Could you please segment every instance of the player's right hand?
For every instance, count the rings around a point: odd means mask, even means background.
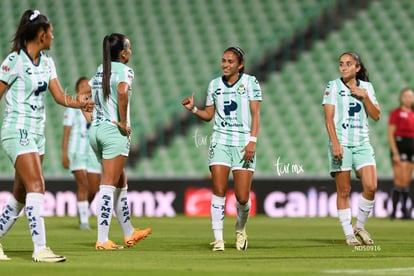
[[[191,96],[191,97],[184,98],[181,103],[186,109],[191,110],[194,108],[194,91]]]

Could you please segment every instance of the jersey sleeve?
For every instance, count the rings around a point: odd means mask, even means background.
[[[330,81],[327,85],[325,89],[323,98],[322,105],[328,104],[333,105],[335,105],[336,101],[335,97],[335,93],[333,93],[335,84],[333,81]]]
[[[134,73],[133,69],[132,69],[127,66],[125,66],[121,73],[118,77],[117,84],[124,82],[126,82],[128,85],[131,90],[132,83],[134,78]]]
[[[373,85],[370,83],[368,83],[367,88],[368,95],[372,102],[377,105],[378,103],[377,98],[376,100],[376,95]]]
[[[50,80],[52,80],[56,78],[57,78],[57,74],[55,65],[53,59],[54,58],[48,57],[49,64],[50,68]]]
[[[249,79],[249,85],[248,94],[249,100],[254,101],[262,101],[262,93],[260,85],[257,79],[253,76],[252,75]]]
[[[97,85],[99,82],[97,79],[97,77],[99,70],[100,67],[99,66],[95,74],[89,79],[88,83],[91,88],[91,98],[94,99],[95,99],[96,93],[97,93],[96,90]]]
[[[14,52],[9,54],[3,62],[1,66],[0,75],[0,80],[8,84],[9,85],[13,83],[16,79],[18,75],[18,61],[19,57],[17,53],[15,52]]]
[[[96,74],[94,76],[89,79],[88,84],[91,88],[92,96],[94,91],[94,90],[93,88],[95,84],[95,80]]]
[[[213,81],[211,81],[208,86],[207,91],[206,103],[205,104],[206,106],[210,106],[214,105],[213,90]]]
[[[397,125],[398,121],[398,109],[394,109],[394,110],[390,112],[389,118],[388,125]]]

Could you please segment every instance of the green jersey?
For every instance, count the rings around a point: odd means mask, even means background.
[[[72,154],[75,153],[84,154],[88,154],[90,149],[88,133],[89,124],[80,109],[66,108],[64,113],[63,124],[65,126],[71,126],[69,141],[68,146],[68,152]]]
[[[250,101],[262,101],[262,92],[259,83],[255,77],[247,74],[240,74],[239,78],[233,85],[229,86],[223,78],[219,77],[211,81],[208,87],[206,102],[206,106],[215,106],[213,134],[211,138],[211,142],[232,146],[244,146],[249,142],[251,127],[251,120]]]
[[[361,100],[351,95],[349,87],[339,78],[329,82],[325,90],[322,104],[335,105],[334,123],[335,123],[336,134],[340,144],[344,146],[359,146],[369,142],[369,138],[368,115],[365,109],[364,104]],[[372,84],[368,82],[357,80],[357,85],[362,88],[366,89],[368,96],[374,104],[378,104]]]
[[[134,76],[133,70],[125,64],[118,62],[111,62],[110,92],[109,99],[105,99],[103,94],[102,85],[103,65],[99,66],[96,73],[89,82],[92,89],[92,97],[95,103],[92,115],[92,125],[98,125],[102,122],[120,121],[118,109],[118,85],[123,82],[126,82],[129,86],[129,91],[128,93],[129,97],[127,115],[127,126],[130,126],[130,114],[129,110],[130,106],[131,86]]]
[[[30,132],[43,135],[46,120],[45,113],[44,97],[49,85],[49,81],[57,77],[55,66],[52,58],[41,52],[39,58],[39,63],[35,65],[24,49],[20,53],[14,52],[10,53],[2,63],[0,71],[0,81],[5,82],[8,86],[5,96],[5,113],[2,126],[4,128],[25,129]]]

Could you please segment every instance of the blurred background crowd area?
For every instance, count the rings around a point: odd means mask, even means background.
[[[102,58],[102,41],[104,36],[113,32],[125,33],[131,40],[133,54],[129,64],[136,71],[131,102],[132,136],[130,157],[126,168],[130,176],[141,178],[203,177],[209,174],[207,163],[208,146],[213,122],[201,122],[181,106],[181,99],[194,93],[197,104],[203,106],[209,81],[221,74],[221,55],[226,47],[237,45],[246,51],[246,72],[257,77],[262,87],[261,126],[257,146],[257,166],[255,177],[272,178],[299,174],[303,177],[328,177],[327,139],[321,102],[327,82],[339,77],[338,58],[342,52],[352,50],[359,53],[368,70],[382,110],[380,122],[371,121],[371,140],[375,150],[379,178],[392,177],[387,138],[388,113],[399,104],[398,97],[401,88],[412,85],[414,41],[411,36],[414,25],[414,2],[410,0],[167,0],[1,0],[0,5],[1,14],[0,21],[0,52],[3,60],[10,51],[12,39],[22,13],[27,9],[38,9],[52,21],[55,37],[50,54],[54,59],[61,84],[67,92],[74,95],[74,84],[80,76],[92,77]],[[44,164],[45,175],[51,177],[69,177],[70,173],[61,166],[61,140],[63,132],[63,107],[55,103],[49,93],[46,98],[47,125],[46,130],[47,143]],[[0,175],[4,178],[12,178],[15,171],[3,151],[0,151]],[[0,105],[0,119],[3,118],[4,104],[3,100]]]

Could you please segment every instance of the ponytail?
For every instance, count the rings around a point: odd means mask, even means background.
[[[110,93],[110,85],[111,65],[110,44],[109,40],[109,36],[105,36],[103,42],[103,69],[102,82],[102,86],[104,98],[106,101],[109,97]]]
[[[360,69],[359,71],[356,75],[357,79],[358,79],[369,82],[369,77],[367,69],[366,70],[365,66],[361,60],[360,62]]]
[[[50,28],[51,24],[47,17],[43,15],[37,10],[26,10],[23,14],[13,39],[12,42],[13,42],[11,52],[18,52],[26,47],[26,42],[34,40],[40,30],[46,31]]]
[[[103,61],[102,63],[103,67],[102,86],[104,98],[106,100],[108,99],[111,92],[110,87],[111,65],[111,61],[119,61],[119,56],[121,51],[126,49],[127,45],[127,38],[125,35],[117,33],[113,33],[104,37],[103,44]]]

